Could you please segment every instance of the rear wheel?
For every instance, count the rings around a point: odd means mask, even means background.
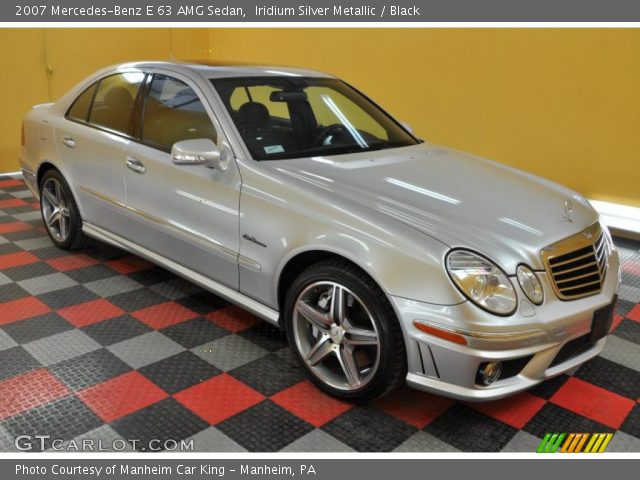
[[[285,325],[290,345],[311,380],[320,388],[335,397],[358,402],[367,402],[384,395],[402,383],[406,374],[406,355],[402,333],[394,312],[386,296],[368,276],[351,265],[337,261],[327,261],[310,267],[301,273],[292,285],[285,302]]]
[[[82,231],[82,221],[75,201],[68,185],[61,173],[56,170],[49,170],[44,175],[40,184],[40,207],[44,224],[48,234],[53,243],[60,248],[69,250],[81,248],[87,246],[89,240]]]

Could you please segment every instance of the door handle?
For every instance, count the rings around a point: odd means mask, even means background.
[[[126,160],[126,166],[131,170],[137,173],[142,174],[146,173],[146,168],[143,163],[136,159],[132,157],[127,157]]]
[[[76,145],[74,138],[69,136],[64,136],[62,139],[62,143],[66,146],[70,148],[74,148]]]

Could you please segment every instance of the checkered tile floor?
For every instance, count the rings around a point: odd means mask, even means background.
[[[515,397],[492,403],[471,405],[405,389],[366,407],[357,407],[325,396],[311,385],[296,366],[281,331],[164,270],[114,248],[99,244],[73,255],[53,247],[44,232],[35,201],[20,179],[0,177],[0,451],[12,450],[15,435],[48,435],[66,440],[91,439],[110,446],[113,439],[134,439],[141,450],[150,439],[193,439],[196,451],[517,451],[532,452],[545,432],[616,432],[607,450],[640,452],[640,244],[617,240],[624,261],[623,280],[614,328],[603,354],[583,366],[571,376],[563,375]]]

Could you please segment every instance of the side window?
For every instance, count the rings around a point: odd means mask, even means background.
[[[67,117],[86,122],[88,118],[90,108],[97,86],[97,82],[86,89],[78,96],[69,109],[67,113]]]
[[[99,84],[91,110],[89,118],[90,123],[123,133],[128,133],[130,129],[130,123],[133,109],[136,97],[141,84],[144,78],[144,73],[140,72],[132,72],[130,73],[117,74],[102,79]]]
[[[162,75],[154,75],[145,104],[142,134],[143,141],[170,151],[173,144],[179,141],[189,139],[207,138],[217,143],[217,137],[215,129],[202,103],[193,89],[183,82],[174,78]]]

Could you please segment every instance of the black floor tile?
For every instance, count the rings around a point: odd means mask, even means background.
[[[543,407],[529,422],[523,429],[529,433],[542,439],[545,434],[553,432],[595,432],[604,433],[613,431],[611,428],[565,409],[552,403],[547,403]]]
[[[31,294],[15,283],[9,283],[4,285],[0,285],[0,299],[2,299],[2,303],[17,300],[31,296]]]
[[[626,367],[601,357],[596,357],[581,366],[574,376],[588,382],[634,400],[640,398],[640,372]]]
[[[46,263],[40,262],[4,269],[1,272],[15,282],[59,272]]]
[[[138,451],[148,451],[153,448],[161,447],[166,440],[180,441],[192,436],[208,427],[208,424],[180,404],[172,398],[168,398],[113,422],[111,426],[125,439],[135,439],[139,441],[135,446]]]
[[[3,368],[0,368],[0,380],[2,380],[22,374],[41,366],[39,362],[34,358],[21,346],[17,346],[0,351],[0,364]]]
[[[54,309],[60,309],[88,302],[99,298],[100,297],[81,285],[76,285],[74,286],[38,295],[38,298],[50,307]]]
[[[146,288],[141,288],[136,290],[115,295],[109,297],[109,301],[125,311],[130,312],[166,302],[166,298]]]
[[[307,377],[299,366],[284,360],[272,353],[268,355],[237,368],[228,373],[249,386],[266,396],[270,396],[301,381]]]
[[[478,452],[482,451],[495,452],[499,451],[511,440],[518,430],[506,424],[492,418],[476,410],[461,404],[455,404],[432,422],[424,428],[426,432],[462,451],[473,452]]]
[[[104,279],[120,275],[116,271],[103,265],[97,264],[99,265],[93,265],[77,269],[70,270],[64,273],[80,284]]]
[[[282,348],[287,345],[286,336],[285,331],[266,322],[261,322],[239,333],[239,335],[246,339],[251,341],[268,351],[273,352]]]
[[[162,333],[184,347],[190,349],[228,335],[228,331],[216,325],[202,317],[190,320],[162,329]]]
[[[623,319],[615,330],[614,334],[619,337],[640,345],[640,322],[636,322],[628,319]]]
[[[533,394],[546,399],[550,399],[564,384],[570,377],[567,375],[563,374],[542,382],[528,391]]]
[[[129,366],[106,349],[99,349],[61,362],[49,367],[50,371],[71,389],[77,391],[103,382],[125,373],[131,370]]]
[[[631,411],[620,428],[620,430],[624,432],[637,438],[640,438],[640,403],[637,403]]]
[[[388,452],[394,450],[418,430],[414,427],[409,425],[386,413],[371,407],[366,408],[356,407],[339,416],[322,427],[322,429],[353,449],[360,452]]]
[[[212,365],[191,352],[185,351],[175,355],[144,367],[138,370],[144,375],[168,393],[173,394],[209,379],[222,372]]]
[[[3,327],[6,332],[19,344],[23,344],[73,329],[74,327],[58,314],[54,312],[45,314],[9,324]]]
[[[68,440],[87,432],[101,425],[102,421],[78,399],[72,396],[68,396],[50,403],[32,409],[5,420],[2,424],[12,436],[27,435],[32,437],[35,452],[41,450],[40,443],[34,436],[51,436],[43,441],[45,449],[51,448],[51,441],[55,439]]]
[[[257,405],[238,414],[218,424],[217,428],[246,449],[253,452],[272,452],[280,450],[314,429],[315,428],[267,399]]]
[[[102,345],[107,346],[138,336],[151,331],[151,328],[129,315],[125,315],[93,324],[82,329],[83,332]]]
[[[212,293],[203,290],[203,291],[175,300],[180,304],[201,315],[203,315],[224,307],[229,305],[230,303]]]

